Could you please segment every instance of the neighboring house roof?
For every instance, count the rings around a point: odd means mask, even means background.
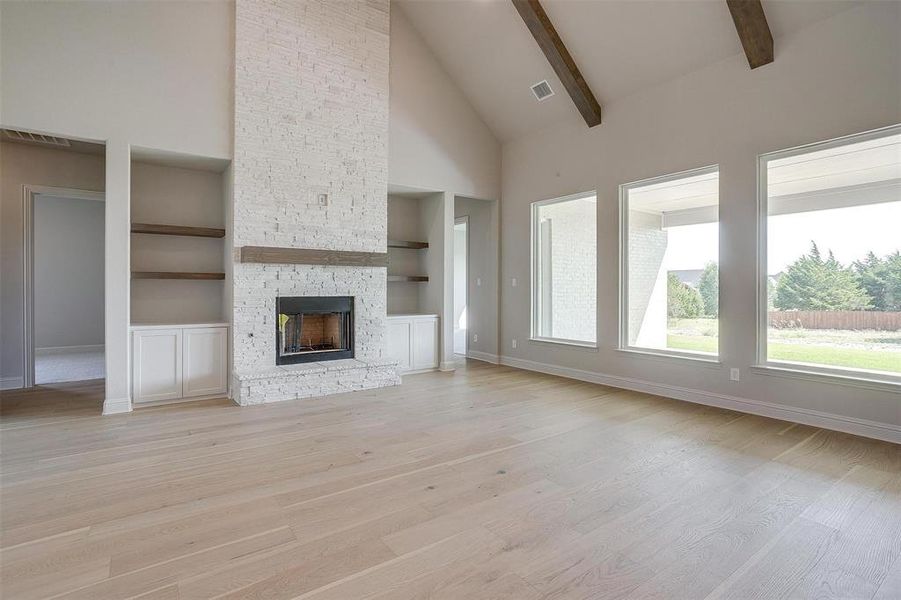
[[[681,282],[691,286],[697,288],[704,269],[686,269],[684,270],[672,270],[668,272],[675,275],[679,280]]]

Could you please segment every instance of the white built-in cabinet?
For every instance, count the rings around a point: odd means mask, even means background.
[[[133,400],[136,404],[201,397],[224,396],[228,390],[228,325],[216,323],[195,325],[152,325],[132,327],[132,368]]]
[[[398,370],[403,373],[431,370],[439,367],[439,319],[437,315],[404,314],[406,315],[388,315],[388,352],[390,357],[398,362]]]

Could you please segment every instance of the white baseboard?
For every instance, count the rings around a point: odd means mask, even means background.
[[[401,377],[409,375],[414,375],[437,371],[439,369],[433,368],[435,367],[430,367],[430,368],[401,371],[399,369],[398,373]]]
[[[469,358],[494,364],[500,364],[498,355],[485,352],[477,351],[469,351],[466,356]]]
[[[103,409],[102,414],[105,416],[132,412],[132,404],[131,399],[126,397],[127,398],[112,399],[108,398],[104,400]]]
[[[647,393],[670,398],[813,426],[901,444],[901,426],[818,411],[692,389],[565,367],[501,355],[499,364],[619,388]]]
[[[0,378],[0,390],[4,390],[19,389],[24,387],[24,378],[20,376],[15,377],[4,377]]]
[[[211,394],[209,395],[193,396],[162,400],[139,402],[132,402],[132,411],[140,409],[178,404],[187,404],[192,402],[225,399],[234,401],[226,394]]]
[[[61,354],[64,353],[89,352],[100,352],[104,351],[105,347],[102,343],[101,345],[85,345],[69,346],[49,347],[35,348],[35,355]]]
[[[443,372],[450,372],[455,371],[457,366],[456,362],[452,361],[445,361],[440,363],[439,370]]]

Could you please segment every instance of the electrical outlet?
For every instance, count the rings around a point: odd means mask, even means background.
[[[732,381],[736,381],[736,382],[740,380],[740,370],[737,368],[731,368],[730,371],[730,380]]]
[[[473,342],[476,343],[478,342],[478,334],[476,333],[477,334],[473,334]]]
[[[476,283],[477,287],[480,287],[481,285],[481,278],[476,278]]]
[[[517,278],[513,277],[515,278],[512,278],[511,283],[512,287],[517,287]]]
[[[515,349],[517,348],[517,341],[516,339],[512,339],[512,348]]]
[[[322,206],[327,206],[328,204],[328,194],[323,193],[317,195],[317,200],[319,205]]]

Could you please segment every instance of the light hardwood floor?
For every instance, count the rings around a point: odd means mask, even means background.
[[[901,447],[844,434],[501,367],[472,362],[459,372],[410,376],[397,388],[245,408],[218,401],[143,409],[129,415],[99,417],[102,387],[98,382],[2,395],[2,598],[167,599],[221,598],[414,599],[658,598],[662,600],[781,598],[901,599]]]

